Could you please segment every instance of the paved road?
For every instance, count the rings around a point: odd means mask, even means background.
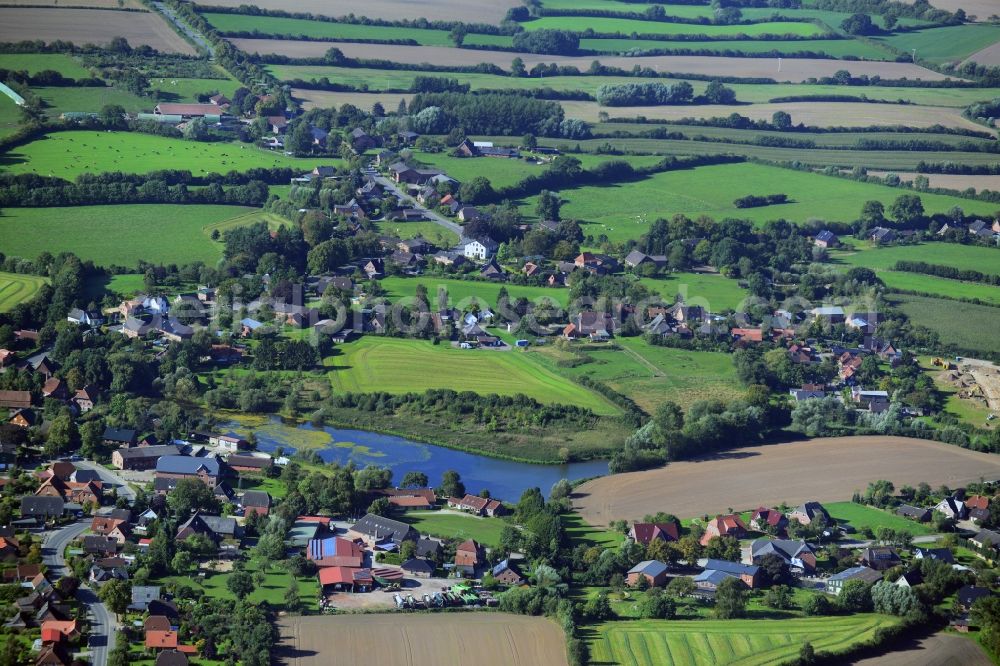
[[[214,47],[205,39],[203,35],[190,26],[173,11],[172,9],[161,2],[153,2],[156,9],[166,17],[166,19],[172,23],[199,46],[209,53],[211,58],[215,57]]]
[[[88,587],[81,585],[77,592],[77,598],[90,614],[90,635],[91,661],[94,666],[106,666],[108,653],[114,648],[117,629],[114,619],[106,607],[99,599],[94,591]],[[84,520],[47,533],[42,549],[43,561],[54,578],[66,573],[65,549],[70,542],[89,528],[90,522]]]
[[[373,176],[380,185],[400,199],[401,202],[413,208],[421,211],[427,219],[455,234],[461,238],[464,236],[462,227],[454,222],[447,219],[435,212],[424,207],[400,188],[393,182],[372,169],[366,171],[369,175]]]
[[[97,471],[103,481],[105,488],[115,488],[119,496],[123,496],[127,498],[130,504],[134,502],[136,498],[136,491],[130,487],[125,479],[120,476],[116,471],[109,469],[95,462],[89,461],[74,461],[74,466],[80,469],[93,470]]]

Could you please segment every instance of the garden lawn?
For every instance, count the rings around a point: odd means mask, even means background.
[[[367,392],[376,390],[394,393],[422,392],[433,388],[510,396],[522,393],[543,403],[574,405],[605,415],[618,414],[619,410],[600,396],[540,366],[527,354],[520,351],[462,350],[451,347],[448,343],[433,345],[429,341],[366,336],[358,341],[339,346],[340,354],[324,359],[334,390],[345,392]]]
[[[544,17],[521,24],[527,31],[540,30],[563,30],[582,33],[590,30],[598,34],[615,34],[630,35],[634,33],[641,35],[704,35],[708,37],[723,37],[739,35],[754,37],[765,35],[793,35],[801,37],[821,36],[827,32],[818,25],[807,22],[765,22],[746,25],[713,25],[596,17],[570,16],[560,17]]]
[[[888,208],[897,197],[913,191],[760,164],[737,163],[661,173],[636,181],[562,190],[558,193],[566,202],[561,210],[562,217],[586,221],[583,233],[596,237],[603,234],[616,243],[639,238],[657,218],[668,218],[679,212],[694,217],[704,214],[719,220],[728,217],[748,219],[758,223],[779,218],[801,223],[813,218],[842,221],[857,219],[866,200],[879,200]],[[928,214],[946,211],[957,205],[970,214],[992,215],[996,204],[934,194],[918,193]],[[749,194],[761,195],[783,193],[788,195],[790,203],[749,209],[736,209],[733,200]],[[526,199],[523,211],[527,216],[534,213],[537,197]]]
[[[422,534],[443,538],[451,538],[460,540],[473,539],[489,547],[497,547],[500,542],[500,537],[503,526],[507,524],[498,518],[482,518],[465,514],[446,513],[442,511],[411,511],[401,514],[400,518],[405,522],[412,525]]]
[[[450,230],[430,221],[411,222],[391,221],[380,221],[375,223],[380,234],[391,235],[404,240],[420,237],[432,243],[439,248],[449,248],[459,243],[459,236]]]
[[[203,230],[208,225],[246,213],[252,209],[237,206],[205,205],[139,204],[135,205],[44,208],[5,208],[0,214],[0,253],[33,260],[42,253],[72,252],[81,258],[105,266],[115,265],[135,266],[140,259],[153,263],[185,263],[201,261],[214,265],[221,255],[221,244],[213,242]]]
[[[0,312],[8,312],[20,303],[30,301],[47,281],[46,279],[38,276],[4,272],[0,272]]]
[[[279,152],[263,150],[246,144],[197,142],[145,134],[120,132],[71,131],[50,134],[18,147],[0,157],[0,164],[10,173],[32,173],[71,180],[82,173],[97,173],[114,171],[137,173],[168,169],[189,170],[195,175],[247,170],[251,168],[295,167],[309,172],[318,162],[325,165],[336,164],[341,160],[328,158],[291,158]]]
[[[585,630],[590,646],[592,663],[652,666],[652,665],[693,666],[706,663],[723,664],[757,665],[780,663],[796,658],[803,643],[810,642],[817,651],[842,649],[851,644],[871,639],[877,628],[894,624],[896,619],[871,613],[840,617],[795,618],[778,620],[646,620],[605,622]]]
[[[31,76],[45,70],[57,71],[65,77],[74,79],[89,78],[91,74],[77,59],[67,54],[19,53],[5,53],[0,55],[0,68],[15,71],[27,71]]]
[[[247,598],[250,602],[259,604],[265,601],[272,609],[281,610],[285,607],[284,596],[292,579],[291,574],[283,568],[273,567],[265,570],[265,580],[263,585],[256,588]],[[172,577],[180,582],[201,589],[205,596],[211,598],[236,601],[226,584],[232,573],[208,573],[203,580],[192,577]],[[300,598],[303,605],[314,604],[320,592],[317,576],[297,577]],[[258,569],[258,564],[251,562],[246,565],[245,570],[252,573]],[[162,583],[170,579],[162,579]]]
[[[621,544],[626,536],[620,532],[607,530],[592,526],[586,523],[579,514],[573,513],[561,514],[561,522],[574,547],[581,544],[589,546],[596,545],[609,548],[613,548]]]
[[[859,530],[867,528],[874,530],[881,526],[899,531],[905,530],[916,536],[934,534],[934,529],[927,524],[917,522],[897,515],[891,511],[885,511],[874,507],[848,502],[836,502],[823,504],[833,518],[839,522],[845,522]],[[859,488],[860,493],[865,489]]]
[[[737,280],[728,278],[716,273],[676,272],[653,278],[641,278],[640,283],[662,296],[669,302],[674,302],[674,297],[678,294],[682,295],[686,303],[703,306],[711,312],[716,313],[728,310],[736,310],[748,295],[747,291],[740,286]]]
[[[933,242],[914,245],[899,245],[882,247],[858,246],[857,251],[851,252],[837,252],[833,255],[847,264],[875,269],[893,269],[897,261],[915,261],[948,266],[963,270],[973,270],[993,274],[1000,274],[1000,248],[944,242]]]
[[[1000,26],[987,24],[961,24],[963,25],[929,28],[912,32],[906,32],[886,37],[878,37],[872,38],[908,54],[915,49],[917,61],[926,61],[936,64],[960,61],[978,51],[1000,40]]]
[[[418,45],[433,46],[453,46],[449,31],[413,28],[343,23],[302,19],[231,14],[209,13],[201,14],[215,28],[224,33],[241,32],[256,32],[260,35],[301,36],[317,39],[333,40],[342,39],[354,41],[389,41],[414,40]]]
[[[913,324],[924,326],[939,334],[942,345],[953,345],[959,349],[974,352],[996,352],[995,337],[984,333],[1000,330],[1000,308],[930,297],[896,294],[892,294],[889,300],[907,316]]]

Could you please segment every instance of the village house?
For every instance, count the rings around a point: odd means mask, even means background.
[[[919,547],[914,549],[914,555],[915,559],[935,559],[950,564],[954,564],[954,556],[950,549],[946,548],[925,548]]]
[[[114,451],[111,457],[112,465],[118,469],[127,470],[147,470],[155,468],[158,460],[164,456],[174,456],[180,453],[178,446],[172,444],[130,448],[120,448]]]
[[[475,576],[478,568],[482,566],[485,562],[486,557],[484,548],[474,540],[470,539],[461,543],[456,549],[456,553],[454,563],[454,568],[458,571],[469,576]]]
[[[862,550],[861,554],[859,558],[859,563],[877,571],[883,571],[893,568],[901,563],[901,559],[897,552],[892,547],[870,547]]]
[[[433,490],[428,488],[408,489],[394,488],[396,489],[386,489],[380,492],[387,498],[391,505],[402,511],[413,510],[430,510],[436,502],[436,496]]]
[[[120,429],[107,427],[102,436],[102,441],[105,446],[123,447],[131,447],[136,445],[137,432],[132,429]]]
[[[649,587],[661,587],[666,583],[668,568],[665,563],[655,560],[647,560],[640,562],[629,570],[626,575],[626,583],[630,586],[638,586],[640,580],[644,579]]]
[[[306,558],[311,561],[318,567],[350,567],[357,568],[362,566],[364,562],[364,554],[360,546],[356,542],[334,536],[309,541],[306,551]]]
[[[750,528],[756,531],[779,535],[784,533],[788,524],[788,520],[779,510],[762,507],[760,507],[752,513],[750,520]]]
[[[95,385],[89,384],[76,391],[73,400],[81,413],[87,413],[94,407],[97,402],[99,395],[99,388]]]
[[[739,515],[735,514],[720,515],[710,521],[706,526],[705,531],[700,540],[701,546],[707,546],[712,538],[727,536],[739,539],[744,538],[748,531],[746,526]]]
[[[221,473],[221,465],[217,458],[211,457],[200,458],[178,455],[164,455],[157,460],[155,468],[155,475],[157,479],[172,479],[195,478],[200,480],[211,488],[215,488]]]
[[[967,510],[964,502],[953,497],[947,497],[942,500],[934,507],[934,511],[941,513],[947,517],[956,520],[963,520],[967,515]]]
[[[754,590],[759,584],[759,567],[755,565],[747,565],[740,563],[714,559],[708,559],[702,572],[693,579],[695,585],[700,591],[712,593],[717,590],[719,584],[727,578],[737,578],[748,587]]]
[[[679,538],[679,526],[677,522],[667,522],[663,523],[634,523],[630,529],[629,536],[633,541],[647,547],[654,541],[658,540],[668,542],[676,542]]]
[[[482,238],[466,239],[462,244],[463,250],[463,254],[466,258],[484,261],[495,254],[499,247],[499,243],[488,237],[480,237]]]
[[[249,448],[249,442],[245,439],[233,433],[227,433],[225,434],[213,435],[209,437],[209,445],[217,447],[227,451],[234,452]]]
[[[425,559],[417,558],[412,558],[402,563],[401,569],[409,575],[418,578],[428,578],[432,576],[435,570],[435,565],[431,562]]]
[[[991,499],[990,497],[981,495],[974,495],[965,499],[965,505],[968,512],[968,518],[977,524],[989,519],[989,514]]]
[[[523,584],[525,580],[518,567],[508,559],[505,559],[491,569],[491,574],[496,581],[501,584],[511,586],[515,586]]]
[[[828,230],[823,230],[816,234],[814,241],[814,246],[826,249],[831,248],[839,247],[839,239],[834,233]]]
[[[758,564],[766,555],[774,555],[782,559],[793,572],[808,573],[815,572],[817,560],[814,550],[804,540],[765,539],[761,538],[751,542],[751,563]]]
[[[27,409],[32,406],[31,391],[4,390],[0,390],[0,408],[17,409]]]
[[[833,575],[827,579],[825,587],[827,592],[834,595],[839,595],[845,583],[851,580],[861,580],[867,583],[874,584],[882,579],[882,573],[865,566],[856,566]]]
[[[240,502],[243,508],[243,512],[245,517],[255,514],[261,516],[268,516],[271,506],[271,496],[266,491],[256,491],[253,490],[245,492]]]
[[[896,514],[920,522],[926,522],[930,521],[932,514],[931,509],[913,506],[907,504],[903,504],[896,508]]]
[[[37,520],[45,521],[59,518],[63,516],[65,508],[65,502],[61,496],[22,496],[20,503],[20,513],[23,518],[34,518]]]
[[[991,530],[983,529],[969,539],[972,544],[981,551],[994,551],[1000,548],[1000,533]]]
[[[789,519],[798,522],[803,525],[810,525],[819,518],[822,517],[824,524],[830,524],[831,520],[830,516],[826,509],[818,502],[810,501],[802,504],[788,515]]]

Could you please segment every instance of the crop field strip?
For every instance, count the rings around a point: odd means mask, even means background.
[[[196,50],[180,37],[160,15],[150,12],[127,12],[93,9],[0,7],[0,42],[17,42],[30,35],[32,39],[48,42],[59,40],[74,42],[80,45],[87,43],[104,44],[119,36],[126,38],[131,46],[147,45],[161,52],[194,55]]]
[[[915,79],[931,81],[941,81],[955,78],[910,63],[859,61],[844,61],[810,58],[791,58],[782,60],[780,68],[776,58],[749,58],[683,55],[679,56],[603,56],[599,58],[602,65],[630,70],[636,65],[664,72],[745,78],[772,78],[779,82],[803,82],[811,78],[832,77],[837,71],[846,70],[854,76],[878,76],[884,79]],[[275,54],[295,58],[321,58],[333,46],[349,58],[458,67],[487,62],[508,70],[513,58],[520,57],[528,69],[540,63],[576,67],[583,71],[587,70],[595,58],[591,56],[563,56],[440,47],[409,46],[342,42],[313,42],[303,41],[235,38],[228,40],[246,53]]]
[[[996,351],[995,336],[988,333],[1000,330],[1000,307],[973,304],[933,297],[897,294],[890,294],[887,299],[901,310],[913,324],[924,326],[937,333],[942,341],[953,344],[960,348],[984,353]]]
[[[410,0],[337,0],[336,4],[325,0],[300,0],[294,4],[296,11],[334,18],[351,14],[386,20],[409,20],[426,19],[430,21],[456,21],[468,23],[483,23],[498,24],[505,16],[509,8],[520,6],[519,0],[422,0],[418,3]],[[263,9],[287,11],[289,7],[287,0],[254,0],[253,4]],[[247,4],[246,0],[208,0],[204,3],[211,6],[236,7]]]

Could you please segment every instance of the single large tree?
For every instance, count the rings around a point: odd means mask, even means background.
[[[717,586],[716,595],[715,616],[721,619],[731,619],[745,616],[748,595],[746,586],[739,578],[727,577]]]

